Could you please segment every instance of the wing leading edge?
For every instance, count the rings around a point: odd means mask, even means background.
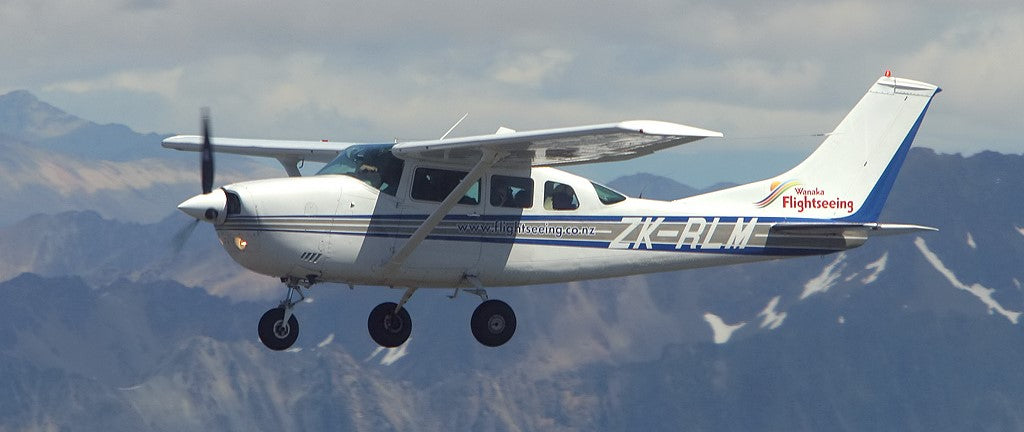
[[[674,123],[641,120],[607,124],[509,133],[438,140],[405,142],[396,144],[392,150],[395,155],[404,159],[414,159],[471,166],[479,160],[484,148],[503,156],[494,166],[513,167],[570,165],[627,160],[652,153],[656,151],[710,137],[723,137],[722,133]]]
[[[230,138],[211,138],[211,146],[215,152],[284,159],[292,159],[319,162],[330,162],[343,150],[353,144],[351,143],[307,141],[298,141]],[[178,135],[163,140],[162,147],[184,151],[200,151],[202,137],[191,135]]]

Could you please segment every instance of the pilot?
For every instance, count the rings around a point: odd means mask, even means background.
[[[554,188],[551,195],[551,209],[556,210],[573,210],[579,207],[573,203],[575,196],[574,192],[570,186],[563,184],[557,184]]]
[[[382,185],[382,192],[394,196],[396,195],[399,182],[402,174],[403,164],[401,160],[382,154],[380,157],[380,170]]]

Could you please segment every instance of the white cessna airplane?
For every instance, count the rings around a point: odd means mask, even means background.
[[[446,288],[478,294],[482,300],[469,322],[477,341],[491,347],[507,343],[516,329],[516,316],[505,302],[488,298],[485,288],[564,282],[831,253],[861,246],[871,236],[935,229],[916,225],[878,223],[877,219],[932,98],[940,89],[935,85],[891,76],[888,72],[875,83],[815,152],[789,171],[764,180],[674,201],[631,198],[584,178],[551,167],[556,166],[625,160],[708,137],[722,137],[721,133],[678,124],[643,121],[521,132],[501,128],[495,135],[433,140],[373,144],[209,138],[208,117],[204,115],[202,136],[175,136],[162,141],[165,148],[202,152],[202,193],[177,206],[193,218],[213,224],[224,248],[235,261],[252,271],[280,278],[289,290],[281,304],[265,313],[258,324],[259,339],[272,350],[285,350],[295,342],[299,328],[293,309],[309,287],[322,281],[405,288],[399,301],[379,304],[368,316],[370,337],[383,347],[396,347],[407,341],[413,325],[405,304],[418,288]],[[213,151],[278,158],[290,177],[235,183],[213,190]],[[315,176],[301,177],[296,166],[303,160],[327,163]]]

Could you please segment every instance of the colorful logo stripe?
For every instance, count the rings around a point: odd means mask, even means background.
[[[788,190],[801,184],[798,180],[789,180],[782,183],[776,181],[772,183],[770,193],[763,199],[754,203],[757,208],[764,208],[771,204],[779,197]]]

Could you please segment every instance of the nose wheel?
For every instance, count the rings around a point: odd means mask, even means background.
[[[316,281],[316,275],[309,275],[305,278],[285,277],[281,279],[286,285],[288,289],[287,295],[278,307],[268,310],[261,318],[258,325],[258,336],[260,340],[267,348],[277,351],[285,350],[291,347],[297,339],[299,331],[298,321],[293,312],[294,307],[305,298],[301,290],[310,288]],[[293,300],[293,294],[299,295],[299,300]]]
[[[297,339],[299,331],[299,326],[295,315],[290,315],[286,321],[285,316],[285,307],[279,307],[268,310],[261,318],[258,325],[258,332],[259,338],[263,344],[271,350],[280,351],[287,349],[292,346]]]
[[[481,344],[491,347],[495,347],[503,345],[514,335],[517,323],[515,314],[511,307],[503,301],[491,299],[483,302],[475,309],[470,322],[473,335]]]

